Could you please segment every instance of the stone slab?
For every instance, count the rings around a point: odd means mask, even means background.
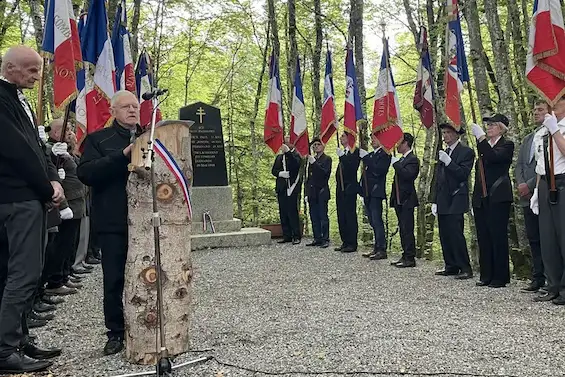
[[[237,247],[252,246],[267,245],[271,243],[271,234],[269,231],[259,228],[244,228],[237,232],[206,234],[193,234],[191,237],[191,246],[192,250],[211,248],[222,248]]]
[[[217,233],[224,233],[237,232],[242,229],[242,223],[240,219],[235,218],[231,220],[214,221],[214,226]],[[192,222],[192,234],[201,234],[210,233],[209,227],[209,223],[207,224],[208,230],[204,233],[203,226],[203,222]]]
[[[193,214],[193,222],[202,222],[203,213],[209,211],[214,223],[221,221],[228,221],[233,219],[233,199],[231,186],[209,186],[205,187],[191,187],[191,199]]]

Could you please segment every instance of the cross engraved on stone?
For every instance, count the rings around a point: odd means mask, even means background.
[[[206,115],[206,114],[201,106],[197,111],[196,113],[199,117],[199,121],[201,125],[202,124],[202,120],[204,115]]]

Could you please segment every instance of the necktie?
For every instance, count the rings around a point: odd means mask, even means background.
[[[452,150],[449,146],[447,149],[447,152],[448,156],[451,156]]]

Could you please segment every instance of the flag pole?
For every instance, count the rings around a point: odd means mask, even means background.
[[[338,166],[338,170],[340,182],[341,191],[343,192],[344,191],[344,187],[343,172],[341,163],[339,163]],[[337,146],[339,149],[340,145],[339,133],[338,128],[336,123],[336,138]]]
[[[479,173],[481,183],[482,193],[482,198],[487,198],[487,191],[485,175],[484,166],[482,158],[477,144],[478,163]],[[474,124],[477,122],[477,118],[475,110],[473,105],[474,101],[473,97],[473,93],[470,82],[466,84],[470,100],[471,113]]]
[[[46,73],[47,62],[47,58],[43,57],[42,62],[42,73],[39,81],[38,88],[38,96],[36,113],[37,113],[37,126],[43,125],[44,119],[44,105],[43,107],[44,99],[44,85]]]

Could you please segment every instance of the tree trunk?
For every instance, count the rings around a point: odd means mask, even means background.
[[[288,39],[289,51],[287,62],[287,74],[288,80],[287,84],[288,94],[287,99],[291,105],[293,98],[294,79],[296,63],[298,55],[298,49],[296,37],[297,28],[296,27],[296,17],[295,0],[287,0],[288,10]],[[289,117],[290,120],[290,114]]]
[[[17,12],[19,5],[20,0],[16,0],[8,7],[6,0],[2,0],[0,3],[0,48],[3,47],[3,42],[7,32],[8,28],[18,21]],[[30,2],[35,0],[29,0]]]
[[[267,0],[268,8],[268,16],[270,28],[272,35],[273,50],[276,56],[280,58],[280,44],[278,36],[278,26],[275,9],[274,0]]]
[[[432,255],[425,255],[426,235],[426,212],[428,211],[427,198],[429,192],[430,180],[430,168],[433,164],[432,157],[435,150],[434,145],[434,136],[437,134],[436,127],[432,127],[426,130],[426,134],[423,153],[418,185],[418,197],[420,205],[417,210],[417,257],[421,258],[425,256],[431,259]]]
[[[320,0],[314,0],[315,14],[315,19],[316,41],[312,59],[312,65],[313,71],[312,76],[313,78],[312,83],[312,87],[314,99],[314,108],[315,112],[314,121],[314,135],[318,135],[320,131],[320,125],[322,101],[320,83],[321,61],[323,38],[323,28],[321,16],[321,7]]]
[[[110,32],[113,30],[113,26],[114,24],[117,7],[120,0],[108,0],[107,5],[108,25]]]
[[[368,149],[369,139],[367,130],[366,111],[366,91],[364,79],[363,39],[363,16],[364,0],[351,0],[350,27],[350,40],[353,44],[355,61],[356,75],[362,111],[364,119],[361,123],[359,131],[359,145],[364,149]]]
[[[155,364],[158,356],[155,352],[155,343],[158,338],[159,318],[157,307],[156,274],[159,267],[155,258],[154,229],[152,225],[152,192],[149,174],[143,166],[142,148],[146,148],[150,132],[145,132],[136,142],[132,152],[132,166],[136,167],[135,172],[130,174],[127,185],[128,201],[129,245],[125,273],[124,302],[124,311],[126,324],[126,357],[130,362],[144,364]],[[160,271],[162,279],[163,307],[161,312],[164,319],[165,337],[170,355],[174,356],[189,351],[189,322],[191,311],[191,283],[193,275],[190,253],[191,222],[188,218],[186,205],[183,194],[175,178],[161,158],[157,157],[154,162],[156,194],[161,222],[159,229],[161,256]],[[155,137],[160,139],[175,158],[188,180],[192,182],[192,170],[189,128],[183,124],[172,124],[157,128]]]
[[[134,0],[134,9],[133,16],[131,22],[131,27],[130,31],[131,39],[131,44],[133,63],[136,64],[139,53],[139,26],[141,10],[141,0]]]

